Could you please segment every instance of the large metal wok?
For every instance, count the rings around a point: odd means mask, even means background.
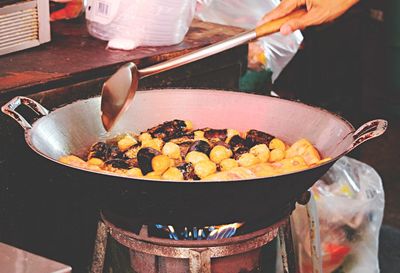
[[[387,123],[383,120],[376,120],[368,122],[355,131],[351,124],[340,117],[325,110],[300,103],[272,97],[226,91],[183,89],[165,89],[137,92],[132,105],[112,131],[108,133],[104,131],[100,117],[100,97],[77,101],[50,112],[38,103],[26,97],[16,97],[2,107],[2,111],[16,120],[25,130],[25,139],[30,148],[47,159],[54,161],[53,165],[67,169],[72,174],[81,178],[81,183],[94,183],[97,192],[104,193],[98,209],[103,209],[116,219],[129,219],[148,224],[152,223],[196,225],[219,224],[240,221],[263,221],[271,223],[289,214],[293,209],[295,203],[330,167],[334,162],[360,144],[383,133],[386,129]],[[128,131],[140,132],[165,121],[174,119],[192,120],[195,127],[234,128],[239,130],[258,129],[279,137],[290,144],[302,137],[309,139],[325,157],[332,157],[329,162],[307,170],[273,177],[246,180],[211,182],[182,182],[136,179],[109,174],[93,172],[65,165],[59,165],[58,158],[68,154],[83,155],[93,143],[116,134]],[[15,110],[21,104],[26,105],[42,115],[31,125]]]

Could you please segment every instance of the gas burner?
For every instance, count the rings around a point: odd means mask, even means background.
[[[244,225],[241,223],[231,223],[233,224],[220,225],[216,225],[201,227],[190,227],[176,228],[171,225],[161,225],[159,224],[155,225],[156,229],[161,233],[159,237],[168,237],[174,240],[212,240],[229,238],[234,236],[239,228]]]

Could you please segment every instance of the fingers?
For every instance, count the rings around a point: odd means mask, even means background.
[[[283,0],[276,8],[269,13],[265,15],[261,21],[262,21],[262,23],[271,21],[282,17],[288,14],[295,9],[305,4],[305,0]]]
[[[306,6],[307,10],[307,14],[298,18],[290,20],[281,27],[280,32],[285,35],[289,34],[294,31],[300,29],[310,26],[329,22],[341,15],[353,5],[360,0],[282,0],[281,4],[268,14],[261,20],[260,24],[283,17],[299,7]]]
[[[297,30],[301,30],[309,26],[321,24],[326,16],[323,15],[320,10],[314,9],[312,9],[303,16],[302,17],[290,20],[284,24],[282,26],[280,30],[281,34],[286,35],[287,35]]]
[[[288,35],[297,30],[301,30],[305,28],[307,25],[302,16],[301,18],[297,19],[293,19],[284,24],[280,29],[281,34],[286,35]]]

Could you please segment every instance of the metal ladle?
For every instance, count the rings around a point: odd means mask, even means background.
[[[139,79],[181,66],[226,50],[253,40],[279,31],[282,25],[291,19],[299,17],[305,14],[306,10],[297,10],[284,17],[262,24],[254,29],[217,43],[170,60],[145,68],[139,70],[132,61],[124,65],[103,84],[101,102],[101,117],[104,128],[108,131],[113,127],[116,122],[128,108],[134,96],[138,86]]]

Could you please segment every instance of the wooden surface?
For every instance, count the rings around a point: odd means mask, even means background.
[[[193,21],[192,25],[183,42],[177,45],[161,47],[141,47],[131,51],[110,50],[106,48],[107,42],[94,38],[87,33],[85,22],[79,21],[55,22],[51,24],[52,34],[52,41],[35,48],[6,55],[0,57],[0,93],[4,94],[16,90],[29,89],[29,93],[41,91],[91,79],[110,75],[122,64],[129,61],[134,61],[140,68],[175,57],[192,50],[230,37],[244,31],[240,29],[197,21]]]

